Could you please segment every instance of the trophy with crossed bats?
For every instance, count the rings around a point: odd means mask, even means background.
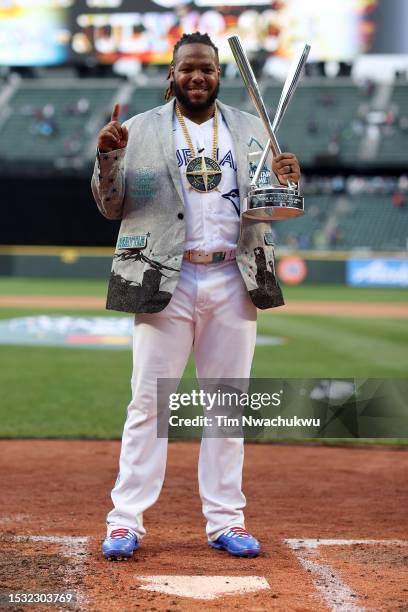
[[[275,157],[282,152],[276,138],[276,133],[302,75],[302,71],[307,59],[310,49],[310,45],[305,44],[301,53],[296,57],[291,66],[283,88],[273,122],[271,123],[255,77],[248,59],[237,36],[232,36],[228,40],[243,81],[269,136],[268,140],[250,184],[248,194],[248,205],[243,215],[252,219],[266,221],[282,219],[304,215],[304,199],[300,192],[299,184],[291,182],[286,186],[278,184],[270,184],[264,187],[258,184],[261,172],[264,167],[270,149]]]

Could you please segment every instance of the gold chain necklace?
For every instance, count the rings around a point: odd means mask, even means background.
[[[213,124],[212,153],[212,157],[206,157],[203,152],[201,156],[197,156],[185,121],[177,102],[176,104],[176,114],[192,157],[186,168],[186,176],[190,185],[194,190],[202,192],[208,192],[217,189],[222,177],[222,171],[217,161],[218,135],[218,111],[216,103]]]

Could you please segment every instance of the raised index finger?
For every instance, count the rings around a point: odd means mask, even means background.
[[[118,121],[120,109],[120,105],[117,103],[116,103],[113,109],[111,116],[111,121]]]

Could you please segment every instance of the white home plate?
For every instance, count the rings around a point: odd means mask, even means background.
[[[140,589],[155,591],[168,594],[199,599],[214,599],[223,595],[235,595],[258,591],[270,588],[266,578],[259,576],[173,576],[159,575],[161,576],[138,576],[138,580],[147,583]]]

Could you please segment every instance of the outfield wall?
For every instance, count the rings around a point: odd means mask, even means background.
[[[365,286],[385,286],[408,287],[408,253],[382,252],[371,253],[350,251],[289,251],[285,249],[277,249],[277,263],[276,268],[279,279],[285,284],[292,285],[314,283],[346,284]],[[54,278],[84,278],[105,279],[109,276],[114,248],[107,247],[15,246],[0,246],[0,276],[11,277]]]

